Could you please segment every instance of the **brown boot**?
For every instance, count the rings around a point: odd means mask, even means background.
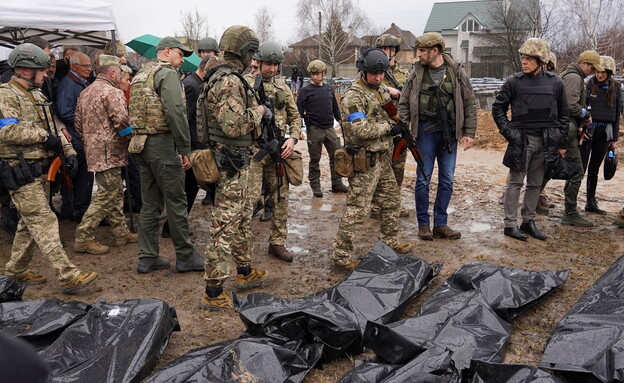
[[[240,272],[236,275],[234,284],[237,289],[245,289],[254,287],[262,285],[267,279],[269,274],[268,271],[261,271],[254,267],[250,267],[251,271],[248,275],[244,275]]]
[[[454,230],[453,230],[449,227],[445,225],[445,226],[434,227],[433,232],[433,237],[436,238],[441,238],[453,240],[458,239],[461,237],[461,232]]]
[[[414,245],[407,243],[397,241],[397,242],[392,245],[391,247],[396,253],[400,255],[409,253],[412,249],[413,249]]]
[[[418,235],[418,237],[422,240],[433,240],[433,235],[429,226],[428,225],[426,226],[419,226]]]
[[[39,275],[34,273],[30,271],[29,271],[24,274],[20,276],[12,276],[11,278],[18,282],[23,282],[34,285],[46,283],[47,280],[45,276]]]
[[[291,262],[293,261],[293,257],[292,253],[287,250],[283,245],[270,245],[268,251],[269,255],[270,255],[274,256],[283,261],[287,262]]]
[[[94,281],[99,275],[95,272],[86,273],[81,271],[78,276],[71,281],[61,284],[61,291],[64,293],[70,293],[81,289],[85,287]]]
[[[402,218],[406,218],[410,215],[408,210],[404,208],[401,208],[400,210],[399,217]]]
[[[221,294],[215,297],[211,297],[206,293],[203,294],[202,299],[200,303],[200,307],[205,310],[212,311],[229,311],[233,309],[233,305],[232,300],[231,293],[226,291],[222,291]]]
[[[138,234],[130,232],[128,232],[125,236],[114,238],[113,245],[117,247],[122,246],[128,243],[134,243],[138,242]]]
[[[545,208],[554,208],[555,206],[555,204],[548,201],[548,200],[545,194],[540,194],[538,201],[538,205],[540,205]]]
[[[339,271],[348,272],[353,270],[358,264],[358,263],[354,261],[350,261],[349,263],[345,264],[343,264],[333,263],[332,268]]]
[[[80,253],[87,253],[95,255],[99,255],[104,254],[109,252],[109,247],[101,244],[95,240],[84,242],[75,242],[73,248],[74,251]]]

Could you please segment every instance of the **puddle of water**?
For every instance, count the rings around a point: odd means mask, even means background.
[[[484,223],[475,222],[470,225],[468,229],[469,229],[469,231],[474,233],[479,232],[483,232],[491,229],[492,227],[490,224]]]

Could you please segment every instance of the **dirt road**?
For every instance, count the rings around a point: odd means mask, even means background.
[[[521,315],[516,321],[506,357],[506,362],[535,364],[539,362],[548,335],[560,319],[579,297],[622,253],[621,239],[624,231],[610,224],[623,204],[620,198],[624,177],[619,172],[612,181],[599,180],[597,196],[600,206],[609,212],[608,216],[586,215],[597,224],[591,229],[563,227],[559,223],[563,208],[563,181],[552,181],[546,190],[557,205],[548,216],[538,216],[537,223],[550,238],[544,242],[531,239],[525,243],[502,236],[502,206],[497,202],[502,193],[507,170],[501,163],[502,154],[500,142],[491,130],[483,129],[478,147],[459,154],[455,178],[455,189],[449,212],[449,225],[462,232],[462,238],[455,241],[419,241],[415,219],[413,193],[415,170],[413,162],[408,162],[405,181],[401,193],[404,206],[411,211],[410,217],[402,220],[402,238],[416,244],[414,254],[429,262],[444,261],[443,270],[427,291],[409,306],[407,315],[414,315],[425,298],[460,265],[477,260],[487,260],[497,264],[536,270],[557,269],[571,269],[570,277],[565,286],[535,308]],[[134,298],[159,298],[176,307],[182,331],[174,333],[161,361],[161,365],[195,348],[237,337],[245,330],[236,313],[207,313],[198,308],[204,284],[201,273],[180,274],[169,270],[140,275],[135,272],[138,252],[135,244],[112,249],[109,254],[98,256],[76,254],[71,250],[76,223],[61,222],[62,238],[71,259],[82,269],[100,273],[100,277],[92,287],[71,296],[61,294],[49,265],[38,251],[31,268],[48,277],[48,284],[29,287],[23,299],[57,298],[91,303],[103,298],[110,302]],[[322,198],[313,198],[307,182],[291,190],[288,247],[297,256],[291,265],[267,256],[269,223],[254,222],[256,257],[253,263],[272,272],[269,286],[253,290],[285,297],[300,297],[326,288],[341,280],[342,274],[329,268],[333,240],[345,201],[345,194],[331,194],[325,154],[322,183],[326,195]],[[199,203],[204,196],[201,191],[190,216],[191,228],[196,248],[203,253],[207,240],[210,221],[210,208]],[[334,382],[353,366],[353,360],[373,356],[368,352],[326,365],[324,370],[312,370],[305,382]],[[369,218],[356,239],[356,255],[365,255],[377,239],[378,223]],[[0,232],[0,271],[8,259],[12,240],[6,233]],[[174,262],[174,253],[170,240],[164,238],[161,242],[161,254]],[[106,245],[111,241],[108,228],[99,228],[97,239]],[[581,208],[585,203],[583,187],[579,201]],[[306,153],[305,143],[300,142],[297,148]],[[436,173],[431,193],[435,197]]]

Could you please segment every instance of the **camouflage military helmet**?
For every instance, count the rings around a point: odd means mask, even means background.
[[[601,65],[606,72],[610,71],[613,75],[616,71],[616,66],[615,61],[612,57],[608,56],[600,56],[601,61]]]
[[[437,45],[441,45],[441,52],[444,52],[445,48],[445,41],[441,34],[434,32],[427,32],[417,38],[416,44],[416,48],[432,48]]]
[[[327,67],[325,63],[323,61],[319,60],[313,60],[308,64],[307,71],[310,73],[320,73],[325,72],[327,71]]]
[[[253,55],[253,59],[265,62],[274,63],[282,63],[284,59],[284,53],[280,45],[274,42],[268,41],[261,44],[258,49]]]
[[[127,57],[127,51],[125,45],[120,40],[116,40],[116,50],[115,55],[119,57]],[[107,41],[104,47],[104,51],[103,53],[107,55],[113,55],[112,42],[113,41]]]
[[[547,64],[553,68],[556,69],[557,64],[557,60],[556,55],[552,52],[550,52],[550,58]]]
[[[385,72],[389,65],[389,60],[387,55],[381,50],[377,48],[369,48],[361,53],[356,63],[356,69],[369,72]]]
[[[198,51],[209,51],[220,52],[220,51],[217,40],[211,37],[207,37],[202,39],[198,42]]]
[[[385,47],[389,47],[394,48],[395,52],[398,52],[400,48],[400,42],[396,36],[389,34],[383,34],[376,39],[375,42],[374,46],[377,48]]]
[[[49,68],[51,65],[51,57],[44,50],[33,44],[29,43],[24,43],[15,47],[8,57],[8,64],[13,68],[21,67],[39,69]]]
[[[235,25],[226,29],[223,34],[220,41],[219,47],[222,51],[233,54],[241,58],[245,58],[249,52],[255,52],[259,46],[259,40],[255,32],[248,27],[241,25]]]
[[[582,52],[579,56],[579,62],[586,62],[592,65],[593,65],[595,70],[600,72],[604,71],[604,69],[601,65],[600,58],[599,54],[595,51],[591,50],[589,50]]]
[[[550,60],[550,48],[549,44],[545,40],[537,38],[528,38],[523,44],[518,51],[522,55],[530,56],[535,58],[544,63],[548,63]]]

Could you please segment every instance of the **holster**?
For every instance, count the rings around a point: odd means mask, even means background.
[[[218,160],[218,165],[220,169],[225,169],[229,178],[233,177],[240,172],[240,170],[250,165],[250,157],[249,153],[245,150],[240,152],[236,152],[224,146],[221,150]]]

